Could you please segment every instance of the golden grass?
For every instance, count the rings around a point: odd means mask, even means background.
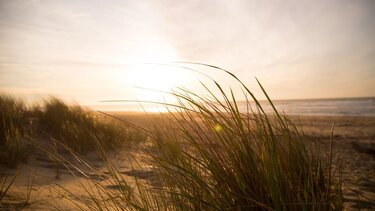
[[[0,163],[6,164],[11,166],[26,159],[31,149],[29,145],[30,141],[31,141],[30,137],[31,131],[27,121],[26,122],[25,117],[26,107],[22,101],[18,100],[6,95],[2,94],[0,96]]]
[[[126,144],[130,145],[134,141],[142,137],[134,130],[125,126],[119,122],[104,115],[81,107],[77,105],[69,105],[56,98],[51,98],[45,101],[40,105],[32,106],[28,108],[22,100],[18,100],[8,95],[2,94],[0,98],[0,163],[4,163],[11,166],[17,164],[26,160],[28,156],[36,146],[41,144],[45,147],[52,149],[55,141],[80,153],[85,153],[91,150],[95,150],[98,141],[101,141],[101,146],[107,149]]]
[[[136,188],[131,189],[129,184],[108,161],[108,167],[111,173],[112,183],[121,188],[115,191],[107,191],[100,184],[96,184],[97,190],[101,191],[100,197],[92,197],[93,203],[87,208],[102,210],[121,209],[132,210],[342,210],[342,198],[340,172],[332,168],[331,161],[322,156],[319,151],[306,146],[312,142],[286,116],[279,113],[260,83],[259,84],[264,94],[274,108],[274,114],[266,114],[256,97],[235,75],[219,68],[213,67],[226,72],[237,80],[242,86],[247,103],[247,112],[240,112],[236,98],[232,91],[226,93],[219,83],[213,80],[214,88],[220,92],[221,96],[213,95],[214,91],[203,85],[209,95],[194,93],[187,89],[179,89],[169,93],[177,99],[177,105],[164,104],[170,111],[165,117],[164,121],[155,122],[155,126],[148,138],[153,146],[145,149],[146,163],[152,165],[154,183],[144,183],[135,177]],[[107,157],[103,151],[102,156]]]

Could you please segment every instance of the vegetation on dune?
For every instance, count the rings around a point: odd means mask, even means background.
[[[251,209],[260,210],[318,210],[341,209],[340,182],[330,178],[331,166],[316,153],[306,148],[306,138],[285,116],[281,115],[275,110],[275,116],[264,114],[260,105],[255,108],[261,112],[253,112],[248,101],[249,113],[240,113],[234,96],[222,93],[226,103],[221,102],[214,96],[214,101],[193,95],[186,90],[173,94],[180,99],[184,99],[182,111],[173,117],[179,124],[177,133],[170,133],[168,129],[158,130],[154,140],[159,153],[154,155],[152,161],[160,178],[162,194],[156,196],[163,198],[165,202],[164,206],[179,210],[201,209],[208,210],[214,209],[245,210]]]
[[[0,163],[3,163],[7,165],[13,165],[17,163],[26,159],[31,149],[29,145],[31,140],[30,136],[31,132],[29,125],[25,118],[26,111],[26,107],[22,101],[13,98],[2,93],[0,96]]]
[[[180,89],[169,93],[177,99],[178,104],[171,108],[169,103],[164,105],[171,111],[163,125],[155,122],[155,127],[150,136],[154,149],[146,149],[147,163],[151,164],[154,175],[152,183],[142,183],[137,180],[135,190],[131,189],[124,178],[110,165],[110,169],[113,181],[120,188],[116,191],[107,191],[97,183],[97,190],[104,190],[99,198],[92,197],[94,203],[88,206],[89,209],[177,210],[342,210],[342,203],[341,182],[338,169],[333,169],[330,160],[323,156],[316,150],[306,145],[312,142],[285,116],[281,114],[274,108],[274,114],[266,114],[252,92],[235,76],[227,72],[239,82],[244,90],[244,94],[247,100],[247,112],[240,112],[235,95],[230,90],[229,94],[214,80],[214,85],[222,95],[218,96],[204,84],[208,95],[197,94],[185,89]],[[272,102],[259,82],[260,88],[273,106]]]
[[[27,107],[23,101],[14,99],[10,96],[2,94],[0,98],[0,163],[13,166],[25,160],[34,148],[42,140],[47,140],[42,147],[53,147],[52,140],[60,142],[61,144],[71,148],[77,152],[84,153],[95,149],[98,142],[106,149],[115,147],[119,144],[128,144],[137,138],[137,134],[117,121],[95,112],[83,108],[77,105],[69,105],[56,98],[51,98],[43,102],[42,105],[38,105]]]
[[[132,135],[126,127],[118,122],[105,116],[104,116],[92,111],[86,110],[77,105],[68,105],[56,98],[52,98],[44,102],[42,110],[35,113],[39,113],[39,119],[40,123],[49,134],[51,136],[77,151],[82,153],[95,149],[98,140],[100,141],[102,146],[106,148],[111,148],[118,144],[131,141]]]

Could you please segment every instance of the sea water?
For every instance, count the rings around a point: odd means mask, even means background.
[[[352,98],[330,99],[317,99],[295,100],[277,100],[273,102],[278,111],[283,112],[288,115],[325,116],[375,116],[375,97],[373,98]],[[270,104],[266,101],[261,101],[262,106],[266,112],[272,112],[272,108]],[[247,107],[245,102],[239,103],[240,109],[244,111]]]
[[[274,100],[273,102],[278,111],[288,115],[321,116],[375,116],[375,96],[370,98],[352,98],[330,99],[316,99],[294,100]],[[145,103],[114,103],[110,104],[102,104],[91,107],[96,110],[107,111],[136,111],[159,112],[164,112],[168,110],[162,105],[151,104]],[[269,102],[265,101],[259,101],[266,113],[272,113],[273,111]],[[237,104],[241,112],[247,112],[248,107],[245,101],[239,101]],[[249,103],[256,112],[256,107],[254,102]],[[173,107],[169,109],[173,112]]]

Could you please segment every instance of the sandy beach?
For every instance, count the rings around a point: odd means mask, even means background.
[[[0,205],[0,210],[73,210],[86,201],[90,201],[91,194],[96,194],[92,184],[96,182],[101,184],[110,191],[119,188],[111,181],[108,170],[105,164],[95,152],[90,153],[82,158],[90,164],[90,168],[75,159],[68,153],[59,152],[67,161],[66,166],[79,166],[82,173],[73,168],[69,169],[58,163],[45,152],[35,151],[25,164],[20,165],[18,169],[1,166],[1,177],[11,179],[12,175],[18,174],[14,183]],[[316,139],[320,144],[322,153],[328,153],[331,139],[331,126],[335,121],[333,148],[333,163],[336,167],[341,162],[345,208],[349,210],[360,208],[366,210],[375,209],[375,117],[352,117],[292,116],[290,117],[296,124],[300,124],[307,135]],[[141,152],[138,152],[136,147],[128,146],[123,149],[114,150],[109,152],[111,162],[117,167],[122,177],[132,185],[135,178],[147,182],[152,182],[152,173],[143,162]],[[150,119],[158,118],[158,114],[147,115],[136,113],[111,113],[114,115],[129,122],[145,127],[150,124]],[[25,202],[29,195],[29,201]]]
[[[342,170],[344,197],[345,204],[348,209],[355,209],[359,208],[366,209],[375,209],[375,117],[347,117],[341,116],[339,117],[292,117],[292,119],[299,119],[305,133],[317,138],[324,152],[328,153],[331,134],[331,127],[333,122],[335,122],[333,149],[334,160],[337,164],[341,162]]]

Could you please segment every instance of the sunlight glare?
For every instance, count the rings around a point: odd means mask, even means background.
[[[164,48],[160,46],[155,46],[153,47],[148,47],[144,53],[139,53],[138,62],[131,70],[128,78],[130,85],[134,87],[136,97],[142,101],[151,101],[171,103],[175,102],[174,97],[161,92],[169,92],[179,87],[186,85],[191,78],[191,73],[178,67],[167,66],[173,61],[178,60],[177,54],[172,48]]]

